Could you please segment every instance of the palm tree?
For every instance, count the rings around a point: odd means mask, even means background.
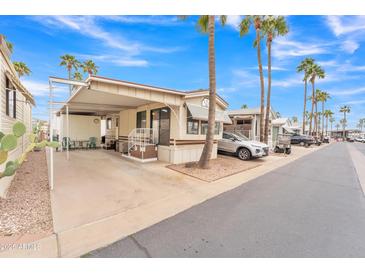
[[[339,131],[340,124],[336,124],[336,125],[335,128],[336,126],[336,131]]]
[[[84,63],[80,65],[82,66],[80,67],[82,67],[84,72],[89,74],[89,76],[94,75],[96,75],[98,71],[98,66],[96,66],[94,62],[91,60],[86,60],[88,61],[84,61]]]
[[[15,69],[17,73],[19,78],[25,75],[30,75],[31,71],[25,63],[21,62],[13,62],[14,68]]]
[[[322,113],[324,113],[323,116],[324,117],[326,118],[326,135],[328,135],[328,120],[333,117],[332,116],[334,113],[330,110],[326,110]],[[331,126],[331,131],[332,129],[332,124]],[[322,132],[322,137],[323,135],[323,130]],[[323,121],[322,124],[323,126]]]
[[[359,118],[359,124],[360,130],[362,133],[363,129],[363,128],[365,124],[365,118],[361,118],[360,120]]]
[[[215,117],[216,99],[216,76],[215,53],[215,15],[203,15],[199,17],[197,24],[199,30],[204,33],[208,33],[208,50],[209,84],[209,98],[208,121],[208,127],[206,137],[206,139],[201,156],[198,163],[198,167],[206,169],[209,168],[209,163],[212,153],[214,138]],[[228,16],[221,15],[219,17],[221,25],[225,25]],[[188,16],[179,16],[182,19],[184,19]]]
[[[81,64],[80,63],[74,56],[68,54],[64,54],[66,55],[61,56],[61,61],[60,66],[64,66],[67,68],[68,74],[68,79],[71,80],[72,69],[76,69],[74,70],[77,71]],[[71,97],[72,88],[70,84],[69,89],[70,95]]]
[[[332,128],[334,121],[335,123],[335,119],[333,116],[332,118],[333,112],[330,118],[329,119],[331,132],[332,134]]]
[[[316,106],[315,99],[315,82],[317,78],[320,79],[324,78],[325,77],[325,73],[323,69],[318,65],[314,63],[308,68],[308,74],[310,78],[309,79],[312,85],[312,100],[311,113],[309,129],[309,134],[312,135],[312,125],[314,110],[315,104]],[[316,121],[316,116],[314,120]]]
[[[298,118],[295,116],[293,116],[292,119],[291,119],[293,124],[296,124],[298,122]]]
[[[269,126],[269,117],[271,106],[271,82],[272,78],[271,73],[271,47],[273,39],[277,37],[286,35],[289,31],[288,27],[285,20],[285,16],[266,16],[264,21],[262,23],[262,29],[263,35],[267,38],[266,42],[268,53],[268,80],[267,95],[266,108],[265,117],[264,138],[264,142],[268,144]]]
[[[303,83],[304,81],[304,95],[303,114],[303,119],[302,124],[303,134],[305,130],[305,126],[306,122],[305,121],[306,117],[305,113],[306,113],[307,92],[307,85],[309,76],[309,69],[314,63],[314,59],[312,58],[305,58],[297,67],[297,72],[304,72]]]
[[[261,41],[262,33],[261,29],[262,25],[262,21],[264,20],[264,16],[255,15],[251,16],[245,16],[241,22],[239,27],[240,29],[240,35],[241,37],[245,35],[249,32],[250,26],[253,25],[255,29],[256,33],[256,38],[253,46],[257,48],[257,54],[258,64],[260,79],[260,86],[261,90],[260,99],[260,141],[263,142],[264,140],[264,103],[265,97],[264,78],[262,65],[261,54]]]
[[[73,79],[78,81],[82,81],[83,79],[83,75],[79,72],[78,71],[73,74]]]
[[[344,116],[342,125],[343,125],[343,138],[345,138],[345,130],[347,123],[346,114],[349,113],[350,113],[351,109],[351,107],[346,105],[345,105],[340,108],[340,112],[342,112]]]
[[[322,114],[323,114],[324,114],[325,110],[325,102],[329,99],[331,98],[329,94],[330,93],[328,93],[324,91],[320,91],[318,96],[317,101],[322,102]],[[324,115],[322,115],[322,129],[321,134],[323,139],[324,129],[324,120],[325,116]]]
[[[241,109],[248,109],[248,108],[247,104],[243,104],[241,107]]]

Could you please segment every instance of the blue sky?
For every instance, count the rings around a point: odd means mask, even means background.
[[[14,45],[13,61],[22,61],[28,64],[32,72],[31,76],[23,77],[23,82],[35,96],[37,105],[33,113],[34,117],[47,119],[48,84],[48,76],[68,77],[65,68],[59,66],[60,56],[67,53],[74,55],[80,60],[92,59],[99,67],[98,75],[181,90],[191,90],[208,87],[207,45],[209,37],[197,31],[195,26],[196,16],[182,22],[174,16],[0,16],[0,29]],[[301,116],[303,101],[303,88],[302,75],[296,73],[295,69],[299,62],[306,57],[312,57],[325,69],[327,76],[324,80],[318,80],[317,87],[330,93],[332,97],[326,106],[335,112],[336,123],[343,117],[338,111],[340,105],[349,104],[352,108],[348,121],[350,127],[355,127],[359,119],[365,117],[365,87],[364,83],[365,69],[365,16],[286,16],[290,31],[287,36],[275,39],[273,43],[273,68],[272,107],[286,117]],[[253,107],[259,106],[259,80],[256,51],[253,47],[254,32],[240,39],[237,27],[241,16],[229,16],[227,25],[223,28],[217,24],[216,39],[217,90],[230,104],[229,109],[239,108],[243,104]],[[64,101],[67,97],[67,90],[60,87],[57,91],[57,100]],[[263,44],[263,64],[267,63],[266,48]]]

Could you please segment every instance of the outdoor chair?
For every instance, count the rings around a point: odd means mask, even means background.
[[[68,140],[68,149],[72,149],[75,148],[74,142],[72,141],[71,140],[69,137],[63,137],[62,142],[62,147],[65,151],[67,148],[67,138]]]
[[[96,149],[96,142],[97,138],[95,137],[90,137],[87,145],[87,148],[92,148]]]

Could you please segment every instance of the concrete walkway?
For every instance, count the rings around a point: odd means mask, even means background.
[[[102,249],[89,253],[87,257],[365,257],[365,201],[349,151],[349,147],[355,144],[337,143],[315,152],[242,185],[133,235]]]

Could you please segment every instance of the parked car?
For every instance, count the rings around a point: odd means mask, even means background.
[[[308,135],[304,135],[294,134],[291,138],[291,144],[298,144],[302,146],[309,146],[316,143],[316,141],[314,137]]]
[[[237,155],[238,158],[242,160],[248,160],[252,158],[256,158],[266,156],[268,155],[269,149],[268,145],[260,142],[250,140],[246,137],[244,135],[231,133],[227,132],[223,132],[223,138],[218,141],[218,150],[221,151],[231,153]]]
[[[353,142],[356,140],[352,137],[347,137],[346,140],[348,142]]]
[[[330,137],[326,136],[323,138],[323,143],[329,143],[330,141]]]
[[[365,143],[365,137],[358,137],[354,139],[356,140],[354,141]]]

